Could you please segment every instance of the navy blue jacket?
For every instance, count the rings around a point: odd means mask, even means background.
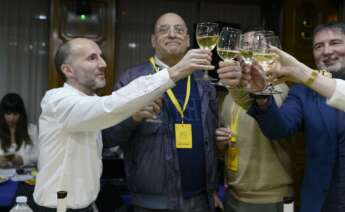
[[[273,139],[283,138],[292,135],[298,131],[303,131],[305,136],[305,165],[304,176],[301,193],[301,212],[320,212],[325,201],[332,177],[334,167],[337,153],[337,110],[327,105],[325,99],[312,90],[301,85],[296,85],[291,88],[287,98],[279,109],[272,98],[271,103],[267,109],[261,110],[257,106],[253,105],[248,112],[251,115],[257,120],[263,132],[268,138]]]
[[[157,209],[176,209],[181,205],[183,198],[179,168],[179,163],[175,146],[175,140],[174,127],[166,107],[163,107],[162,112],[158,113],[158,118],[165,121],[159,124],[144,121],[139,123],[130,118],[117,125],[103,131],[103,138],[104,142],[120,145],[124,148],[125,156],[125,168],[129,189],[132,195],[133,203],[142,207]],[[211,202],[211,193],[217,189],[216,157],[214,145],[214,133],[217,126],[217,107],[215,91],[213,85],[206,81],[196,81],[201,100],[201,116],[202,120],[206,168],[206,185],[209,196],[210,204]],[[147,63],[128,70],[123,75],[117,84],[117,88],[123,87],[137,77],[154,73],[151,65]],[[165,102],[169,100],[165,94],[163,97]]]

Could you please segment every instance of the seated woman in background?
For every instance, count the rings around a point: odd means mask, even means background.
[[[29,165],[35,165],[37,158],[36,143],[38,134],[36,126],[28,123],[27,115],[22,98],[17,94],[13,93],[9,93],[4,96],[1,101],[0,106],[0,168],[15,167],[19,167]]]

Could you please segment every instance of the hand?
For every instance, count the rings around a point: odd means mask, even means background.
[[[224,212],[224,207],[223,203],[219,197],[217,192],[213,192],[212,196],[213,194],[214,207],[216,208],[220,208],[222,212],[223,210]]]
[[[23,159],[20,155],[16,154],[14,154],[14,158],[13,156],[11,160],[10,160],[12,164],[16,167],[19,167],[23,165]]]
[[[163,102],[163,98],[161,97],[155,100],[149,105],[140,110],[132,115],[132,117],[135,121],[140,122],[145,119],[150,119],[154,118],[155,114],[159,113],[161,111]]]
[[[230,141],[230,137],[232,133],[228,128],[220,127],[221,128],[217,128],[215,133],[216,137],[216,145],[217,149],[221,152],[223,152],[229,143]]]
[[[242,75],[242,70],[240,65],[239,62],[235,61],[220,61],[219,64],[219,68],[217,71],[220,81],[225,85],[230,87],[231,88],[239,86],[241,81]]]
[[[7,156],[0,156],[0,167],[7,167],[9,163],[9,160],[5,157]]]
[[[296,73],[302,69],[309,69],[308,67],[289,54],[285,52],[284,51],[272,46],[271,48],[270,46],[270,52],[275,53],[279,56],[279,62],[274,63],[268,72],[269,75],[271,75],[270,79],[277,79],[280,81],[289,81],[299,83],[301,82],[301,80],[297,78]]]
[[[241,82],[241,86],[245,88],[248,88],[249,92],[259,92],[265,89],[265,88],[267,84],[266,78],[260,65],[255,61],[254,60],[252,64],[247,64],[243,62],[242,62],[241,66],[243,71],[242,72],[243,76]]]
[[[221,128],[217,128],[215,133],[216,137],[216,142],[219,143],[224,143],[224,142],[228,143],[231,135],[232,133],[229,129],[224,127],[219,127]]]
[[[210,50],[202,49],[190,49],[185,55],[176,65],[170,68],[169,69],[170,78],[175,82],[190,75],[193,71],[198,70],[213,70],[215,67],[211,64],[212,58],[212,54]]]

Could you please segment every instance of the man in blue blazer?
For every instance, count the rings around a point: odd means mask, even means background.
[[[264,134],[271,139],[275,139],[284,138],[295,134],[296,132],[301,131],[305,133],[305,164],[304,177],[301,194],[301,212],[341,212],[345,211],[345,183],[344,174],[345,170],[341,168],[345,161],[345,150],[342,138],[343,136],[340,129],[345,127],[345,124],[337,119],[344,113],[325,104],[328,100],[304,85],[295,85],[291,87],[288,96],[280,108],[277,105],[272,97],[267,97],[251,95],[255,100],[249,109],[248,113],[254,117],[258,122]],[[319,26],[314,30],[313,45],[313,51],[314,59],[318,69],[325,69],[331,72],[335,77],[344,79],[345,71],[345,23],[335,22]],[[305,77],[304,84],[310,87],[315,81],[319,74],[311,74]],[[237,96],[236,99],[241,104],[248,103],[248,98]],[[220,73],[224,73],[228,67],[221,66]],[[235,86],[225,80],[221,74],[220,77],[224,83]]]

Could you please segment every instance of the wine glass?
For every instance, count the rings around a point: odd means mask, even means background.
[[[198,23],[196,29],[196,39],[198,44],[201,49],[207,49],[211,51],[216,47],[219,37],[219,27],[217,23],[205,22],[203,23]],[[203,80],[214,81],[217,80],[213,78],[208,75],[207,71],[204,71],[203,77],[201,79]]]
[[[247,64],[252,64],[255,48],[254,44],[263,36],[273,36],[274,34],[274,32],[272,31],[264,30],[261,30],[257,31],[250,31],[245,33],[240,36],[239,41],[239,47],[243,62]]]
[[[223,27],[219,36],[219,39],[217,45],[217,52],[220,58],[224,61],[231,61],[235,58],[240,55],[238,48],[238,39],[241,34],[241,30],[235,28],[229,27]],[[222,82],[218,81],[219,82],[215,83],[217,85],[227,87]]]
[[[274,35],[270,35],[266,36],[262,34],[263,35],[258,35],[258,39],[254,41],[255,50],[254,57],[257,62],[261,67],[264,73],[266,79],[268,79],[267,71],[269,71],[271,65],[278,59],[278,55],[269,51],[270,47],[270,46],[274,46],[278,48],[281,48],[279,37]],[[278,94],[282,92],[280,91],[276,90],[272,83],[271,79],[268,83],[267,87],[262,91],[261,92],[257,92],[257,94],[262,95],[267,95]]]
[[[235,28],[229,27],[223,27],[221,31],[217,45],[217,52],[221,59],[225,61],[230,61],[239,56],[239,52],[237,44],[238,39],[241,34],[241,30]]]

